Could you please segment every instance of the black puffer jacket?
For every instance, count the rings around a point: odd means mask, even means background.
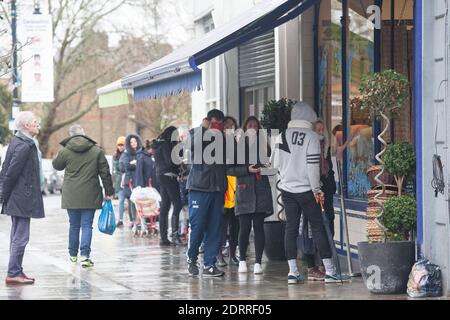
[[[7,151],[0,175],[0,189],[1,199],[3,203],[2,208],[2,213],[12,216],[27,218],[44,218],[45,216],[40,184],[37,149],[32,139],[27,137],[19,132],[12,140]]]
[[[226,163],[226,147],[225,138],[222,136],[219,138],[224,139],[223,144],[224,149],[223,154],[224,157],[221,161],[221,163],[206,164],[203,158],[204,149],[216,139],[214,136],[213,141],[206,141],[202,138],[207,129],[199,127],[190,130],[188,140],[186,143],[186,148],[190,154],[190,170],[187,182],[187,189],[192,191],[209,192],[225,192],[228,186],[226,170],[227,172]],[[198,144],[201,148],[202,154],[196,156],[195,153]],[[196,157],[200,159],[198,164]]]
[[[165,140],[156,140],[152,145],[152,147],[155,151],[156,173],[157,176],[162,175],[169,173],[172,173],[178,176],[179,174],[179,165],[174,164],[171,156],[173,148],[177,145],[177,143]]]

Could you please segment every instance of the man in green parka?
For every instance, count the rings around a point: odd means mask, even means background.
[[[73,125],[69,131],[70,137],[65,139],[60,143],[63,147],[53,161],[53,166],[57,171],[65,170],[62,192],[62,208],[68,211],[70,225],[69,236],[69,247],[70,261],[75,264],[78,260],[78,251],[80,248],[80,260],[83,268],[92,267],[94,264],[90,258],[92,234],[92,225],[96,209],[101,209],[103,201],[103,194],[99,179],[100,175],[105,191],[105,200],[112,200],[114,193],[113,183],[108,162],[102,149],[96,145],[96,142],[86,136],[82,127],[78,125]],[[82,232],[80,241],[80,227]]]

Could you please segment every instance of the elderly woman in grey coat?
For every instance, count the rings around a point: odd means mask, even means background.
[[[29,277],[23,272],[22,263],[26,246],[28,244],[30,232],[30,222],[31,218],[45,218],[41,188],[41,167],[36,143],[34,138],[39,132],[39,123],[33,113],[28,111],[18,113],[15,121],[18,132],[13,138],[8,148],[4,162],[0,174],[0,194],[2,205],[2,213],[11,216],[12,224],[11,232],[10,255],[7,276],[4,282],[8,285],[25,284],[33,284],[36,280]]]

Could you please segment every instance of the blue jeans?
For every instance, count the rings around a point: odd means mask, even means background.
[[[216,257],[219,253],[221,248],[221,244],[224,202],[224,192],[211,192],[189,191],[189,211],[190,233],[189,247],[187,254],[190,261],[197,261],[200,244],[204,241],[204,267],[210,267],[216,264]]]
[[[69,252],[70,256],[78,256],[78,249],[80,249],[81,256],[89,257],[91,251],[92,229],[93,221],[96,209],[68,209],[69,220],[70,224],[69,235]],[[81,245],[80,242],[80,227],[82,231],[81,238]]]
[[[124,209],[124,203],[126,198],[127,199],[128,202],[128,210],[130,221],[134,221],[136,220],[136,216],[134,204],[131,201],[131,200],[125,197],[125,193],[123,189],[122,188],[119,192],[119,221],[122,221],[123,223]]]

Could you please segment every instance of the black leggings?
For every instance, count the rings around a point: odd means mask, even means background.
[[[243,214],[239,215],[239,245],[240,261],[246,261],[246,256],[252,224],[253,220],[254,239],[255,245],[255,262],[261,264],[264,248],[265,242],[264,225],[265,213],[252,213],[250,214]]]
[[[171,204],[173,204],[173,210],[171,222],[172,232],[174,234],[178,234],[179,220],[179,216],[182,206],[180,196],[180,191],[179,184],[176,177],[172,177],[161,175],[157,177],[160,187],[161,203],[159,223],[160,223],[160,230],[161,240],[168,240],[168,217]]]
[[[238,245],[239,227],[239,219],[235,215],[234,208],[225,208],[224,222],[223,225],[222,243],[222,247],[225,246],[227,238],[228,231],[229,229],[229,239],[230,257],[235,257],[237,245]]]

